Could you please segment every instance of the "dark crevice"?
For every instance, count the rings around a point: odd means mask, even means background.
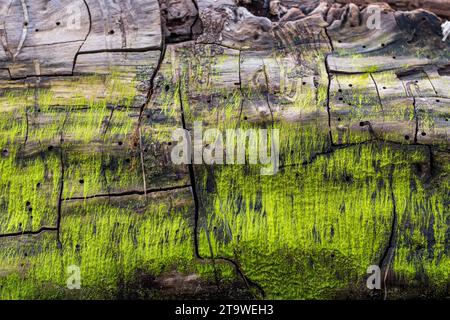
[[[323,29],[325,33],[326,38],[327,37],[329,45],[330,45],[331,49],[331,53],[335,52],[334,51],[334,49],[333,40],[331,38],[330,33],[329,35],[328,30],[326,27],[324,28]]]
[[[138,107],[134,106],[126,106],[120,105],[106,104],[105,109],[113,110],[114,108],[114,111],[129,110],[140,110],[141,106]],[[74,112],[90,110],[92,110],[92,107],[84,105],[71,105],[71,111]],[[59,106],[50,106],[49,109],[54,110],[62,111],[66,111],[68,109],[67,108]],[[134,115],[130,115],[131,118]]]
[[[62,215],[62,202],[64,183],[64,174],[65,174],[63,149],[61,144],[60,153],[60,178],[59,189],[57,205],[57,218],[56,222],[58,247],[61,249],[62,245],[60,236]]]
[[[379,89],[377,84],[372,74],[373,73],[369,73],[370,76],[374,84],[377,94],[377,95],[379,102],[381,110],[383,113],[383,118],[385,117],[384,112],[384,110],[382,101]]]
[[[329,54],[327,54],[325,58],[325,65],[328,77],[327,91],[327,95],[326,106],[328,118],[328,125],[329,135],[330,145],[333,145],[334,142],[332,133],[331,120],[331,110],[330,105],[331,91],[332,75],[330,72],[329,64],[328,62],[328,58]]]
[[[324,156],[333,154],[336,151],[358,146],[366,145],[377,142],[379,143],[395,145],[402,146],[414,146],[427,147],[431,148],[431,146],[426,144],[417,143],[411,144],[405,144],[400,142],[378,139],[380,138],[376,138],[364,141],[355,143],[350,143],[342,145],[332,144],[329,150],[322,152],[314,154],[311,158],[301,163],[297,163],[279,166],[280,170],[285,168],[301,166],[306,166],[310,165],[316,161],[320,156]]]
[[[437,71],[440,76],[450,76],[450,64],[448,64],[442,67],[439,67]]]
[[[201,23],[200,14],[200,10],[198,4],[196,0],[192,0],[192,2],[195,7],[197,11],[197,15],[193,23],[190,27],[190,38],[193,39],[194,39],[195,35],[194,34],[193,29],[196,25],[197,23]]]
[[[58,248],[62,250],[62,245],[60,235],[61,228],[62,212],[62,208],[64,185],[65,166],[64,159],[64,154],[63,145],[64,139],[63,132],[68,119],[70,114],[70,107],[66,113],[64,121],[60,129],[60,145],[59,149],[60,163],[60,175],[59,188],[57,204],[57,218],[56,222],[57,234],[57,240]]]
[[[142,138],[141,118],[140,116],[139,121],[138,128],[137,128],[139,136],[139,152],[140,156],[141,168],[143,179],[144,194],[147,195],[147,182],[146,176],[145,165],[143,149]]]
[[[173,44],[186,42],[194,40],[202,32],[202,28],[200,16],[200,11],[197,2],[194,0],[189,0],[192,4],[196,11],[196,16],[190,14],[192,8],[189,4],[185,9],[187,11],[181,11],[178,9],[177,16],[172,16],[173,11],[170,7],[170,1],[162,0],[158,0],[159,3],[161,14],[162,36],[165,38],[165,42],[169,44]],[[201,30],[194,30],[198,28]]]
[[[430,180],[434,175],[435,171],[434,164],[434,159],[432,147],[431,145],[428,145],[429,153],[429,158],[430,174]]]
[[[143,176],[143,180],[144,194],[147,195],[146,178],[144,159],[142,141],[142,129],[141,127],[145,109],[150,103],[154,93],[154,84],[156,76],[159,71],[165,56],[166,49],[166,45],[165,40],[163,35],[164,33],[164,27],[161,21],[161,42],[159,48],[161,50],[159,58],[156,66],[152,74],[150,79],[149,90],[144,104],[142,104],[139,115],[138,124],[137,128],[136,128],[139,139],[140,158],[142,174]],[[161,7],[158,1],[159,10],[161,11]]]
[[[89,27],[88,32],[83,42],[78,49],[78,50],[74,58],[72,69],[72,75],[74,74],[75,66],[76,66],[77,58],[80,53],[80,51],[83,46],[86,42],[91,33],[92,29],[92,17],[90,9],[86,1],[87,0],[82,0],[86,7],[86,9],[88,13],[89,23]]]
[[[424,72],[429,82],[432,87],[435,94],[438,95],[438,93],[434,84],[431,80],[427,72],[425,70]]]
[[[251,13],[255,16],[260,17],[265,17],[269,18],[273,21],[279,20],[277,16],[271,16],[270,13],[270,0],[255,0],[248,2],[244,1],[240,0],[242,1],[237,1],[237,5],[241,6],[245,8]]]
[[[266,65],[263,60],[263,70],[266,87],[265,98],[266,98],[266,102],[270,112],[271,116],[272,129],[274,126],[274,117],[272,108],[270,102],[270,90],[269,77],[267,73]]]
[[[25,235],[36,235],[40,234],[44,232],[53,232],[58,231],[58,228],[56,227],[41,227],[41,228],[35,231],[25,231],[12,233],[0,234],[0,238],[17,237]]]
[[[252,49],[239,49],[230,45],[228,45],[221,43],[220,44],[209,42],[200,41],[196,41],[195,44],[198,45],[213,45],[221,47],[235,51],[245,51],[247,52],[251,50]]]
[[[14,79],[13,78],[11,74],[11,72],[9,68],[0,68],[0,70],[4,70],[7,71],[10,79]]]
[[[57,206],[56,228],[57,236],[57,240],[56,238],[58,248],[62,251],[62,244],[60,236],[61,227],[62,213],[62,208],[64,184],[65,167],[64,160],[64,149],[63,151],[64,134],[63,136],[64,129],[70,114],[70,107],[66,112],[66,114],[63,123],[59,129],[60,137],[59,147],[60,173],[59,186],[58,197],[56,206]],[[51,146],[47,149],[50,151],[54,148]]]
[[[161,50],[161,46],[157,45],[159,46],[151,46],[139,48],[126,48],[106,49],[93,50],[85,51],[80,51],[78,55],[90,54],[105,53],[125,53],[142,52],[157,51]]]
[[[417,143],[419,127],[419,120],[417,106],[416,98],[417,97],[413,96],[413,104],[414,112],[415,126],[414,139],[414,143]]]
[[[217,257],[202,257],[199,250],[199,223],[200,209],[201,207],[199,194],[197,190],[197,185],[194,166],[192,162],[188,165],[190,181],[191,181],[191,188],[193,196],[194,204],[194,233],[193,237],[194,245],[194,252],[196,259],[204,261],[211,260],[214,265],[214,261],[223,261],[232,264],[237,272],[244,282],[248,289],[252,294],[251,287],[255,287],[263,298],[265,297],[265,293],[262,287],[255,283],[245,276],[238,263],[229,258],[219,256]],[[181,113],[181,117],[183,129],[187,132],[188,129],[186,123],[183,102],[181,78],[180,77],[179,84],[179,97]]]
[[[194,204],[194,252],[197,259],[202,259],[199,251],[198,228],[199,213],[200,207],[198,194],[196,188],[196,183],[194,167],[191,160],[191,163],[188,164],[189,176],[191,184],[191,188],[193,196]],[[179,83],[179,87],[178,91],[180,104],[182,125],[184,130],[188,130],[186,123],[183,103],[181,79],[180,77]]]
[[[387,283],[387,279],[391,265],[394,256],[396,236],[396,231],[398,227],[398,218],[396,206],[396,202],[395,195],[393,189],[393,172],[395,168],[392,164],[389,176],[389,185],[392,202],[393,208],[392,214],[393,214],[392,218],[392,222],[390,231],[388,243],[382,255],[378,264],[381,270],[385,269],[384,270],[383,285],[384,283],[384,300],[386,300],[388,292]]]
[[[59,189],[57,203],[57,210],[56,227],[41,227],[40,229],[33,231],[21,231],[13,233],[0,234],[0,238],[15,237],[26,235],[37,235],[44,232],[52,231],[57,233],[57,240],[58,246],[61,250],[62,246],[60,239],[60,230],[62,214],[61,215],[62,207],[62,203],[63,199],[62,199],[64,179],[64,172],[63,151],[61,146],[60,151],[60,176],[61,174],[59,185]]]

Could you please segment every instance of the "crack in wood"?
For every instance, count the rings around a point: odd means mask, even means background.
[[[105,154],[104,146],[102,143],[101,148],[101,174],[103,178],[105,187],[106,187],[108,194],[110,193],[110,186],[106,175]],[[116,108],[113,106],[111,109],[111,111],[102,135],[102,141],[105,141],[105,137],[110,127],[111,122]]]
[[[279,166],[280,170],[286,168],[300,166],[306,166],[310,165],[316,161],[318,157],[322,156],[331,155],[336,151],[345,149],[357,146],[367,145],[368,144],[375,143],[388,144],[402,146],[412,146],[432,148],[432,146],[430,145],[418,143],[410,144],[404,144],[400,142],[380,139],[381,138],[372,138],[374,139],[366,140],[361,142],[351,143],[343,145],[332,144],[328,150],[314,154],[310,159],[305,161],[301,163],[296,163],[285,165]]]
[[[377,95],[379,102],[381,110],[383,114],[383,121],[385,117],[383,105],[379,89],[377,84],[374,78],[372,73],[369,73],[371,79],[374,84],[377,94]]]
[[[22,32],[20,40],[17,48],[12,57],[13,62],[15,61],[17,57],[20,53],[22,49],[27,35],[28,29],[29,19],[28,8],[26,3],[25,0],[19,0],[21,1],[21,5],[23,12],[24,16],[24,20],[22,28]]]

